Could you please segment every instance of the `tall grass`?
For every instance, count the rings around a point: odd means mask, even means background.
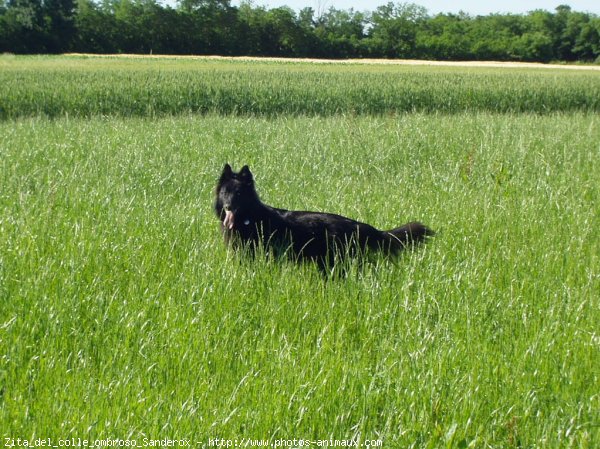
[[[599,442],[599,276],[600,124],[595,114],[501,115],[483,114],[419,114],[384,117],[341,116],[326,118],[171,117],[157,120],[108,118],[47,120],[38,118],[0,123],[0,384],[0,437],[187,438],[206,444],[208,438],[337,438],[381,439],[386,447],[592,447]],[[282,207],[337,212],[385,228],[418,218],[439,232],[431,244],[396,261],[377,260],[344,279],[324,280],[313,266],[242,259],[225,251],[211,207],[215,179],[224,162],[251,164],[263,201]]]
[[[160,116],[187,113],[207,113],[257,115],[285,115],[382,114],[419,111],[452,113],[485,111],[543,113],[577,111],[600,112],[600,73],[559,70],[406,67],[377,65],[316,65],[308,63],[269,63],[199,60],[157,59],[113,59],[62,57],[5,57],[0,57],[0,119],[43,115],[48,117],[113,115],[124,116]]]

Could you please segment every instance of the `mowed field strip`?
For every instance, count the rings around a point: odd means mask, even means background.
[[[1,56],[0,67],[0,437],[103,440],[190,439],[194,448],[222,439],[380,441],[385,448],[426,447],[513,447],[594,448],[600,440],[600,209],[600,74],[592,71],[291,63],[153,58],[40,57]],[[311,264],[300,265],[263,256],[249,259],[226,250],[213,209],[215,184],[225,162],[237,169],[248,163],[263,201],[280,208],[334,212],[387,229],[418,219],[438,232],[429,244],[392,260],[376,256],[363,265],[351,262],[346,277],[327,279]]]
[[[160,55],[120,54],[107,54],[101,55],[78,53],[70,53],[65,56],[84,57],[92,57],[140,59],[148,58],[161,59],[182,59],[240,61],[294,63],[337,64],[364,64],[387,65],[417,65],[451,67],[469,67],[518,68],[537,68],[579,70],[600,70],[600,65],[584,64],[552,64],[528,62],[484,61],[444,61],[409,59],[370,59],[366,58],[358,59],[293,58],[273,57],[254,57],[240,56],[236,57],[224,56]]]

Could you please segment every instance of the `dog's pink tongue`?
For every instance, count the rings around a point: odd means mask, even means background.
[[[224,227],[227,229],[233,229],[234,225],[234,215],[232,211],[228,210],[224,212],[226,213],[225,218],[223,222]]]

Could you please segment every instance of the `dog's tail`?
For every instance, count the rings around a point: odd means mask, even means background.
[[[425,242],[428,238],[434,236],[435,232],[420,222],[411,222],[397,228],[386,231],[383,232],[387,237],[390,246],[390,250],[395,251],[401,250],[408,246],[419,244]]]

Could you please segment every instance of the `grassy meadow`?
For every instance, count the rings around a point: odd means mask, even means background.
[[[473,68],[408,66],[365,64],[319,64],[263,61],[151,58],[23,57],[0,56],[0,119],[37,116],[55,117],[70,116],[90,117],[99,115],[152,117],[188,113],[202,113],[256,115],[268,116],[281,115],[383,114],[410,112],[458,113],[463,112],[513,112],[542,113],[584,111],[600,112],[600,72],[591,70]]]
[[[6,447],[8,438],[136,439],[190,438],[192,447],[211,447],[211,438],[228,439],[239,447],[254,447],[257,439],[310,440],[302,445],[316,447],[319,440],[355,440],[364,447],[379,440],[384,448],[595,448],[600,438],[600,74],[536,70],[451,69],[197,61],[1,57],[0,62],[0,360],[0,436]],[[214,185],[224,163],[251,165],[262,200],[277,207],[336,212],[385,229],[419,219],[439,232],[429,245],[390,261],[380,256],[362,268],[352,265],[348,277],[325,280],[314,266],[260,259],[249,261],[225,250],[212,208]],[[215,86],[208,96],[214,107],[181,106],[195,86]],[[429,106],[396,106],[395,98],[428,91]],[[231,107],[247,96],[263,103],[256,110]],[[364,101],[383,97],[389,106],[358,103],[356,92],[369,92]],[[498,112],[485,98],[498,98],[506,91]],[[452,105],[435,112],[442,99],[454,98]],[[144,101],[132,110],[136,94]]]

